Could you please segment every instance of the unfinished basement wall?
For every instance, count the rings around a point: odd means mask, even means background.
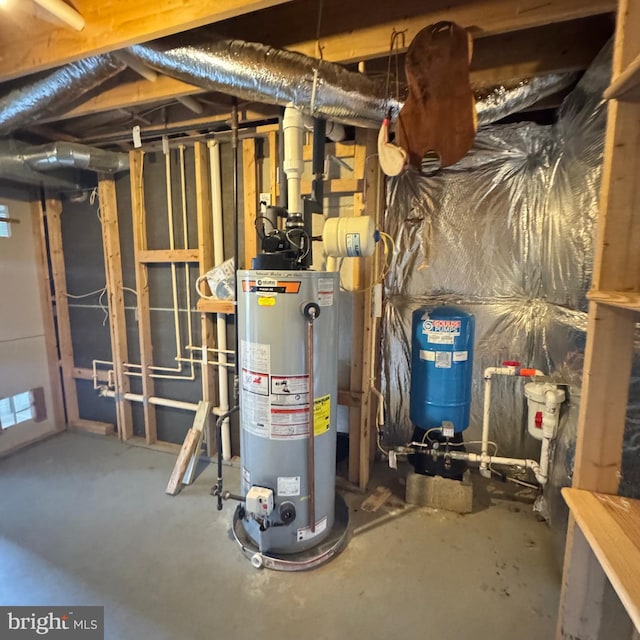
[[[87,297],[69,300],[75,367],[91,369],[94,360],[112,361],[109,324],[105,314],[107,295],[101,296],[101,290],[106,286],[99,198],[90,187],[85,194],[63,194],[62,231],[68,293],[75,295],[96,292]],[[154,366],[177,368],[171,267],[169,263],[149,264],[150,313]],[[129,363],[140,364],[130,181],[129,172],[115,176],[122,261]],[[144,155],[144,177],[148,246],[149,250],[170,248],[169,237],[165,158],[163,152],[151,152]],[[187,305],[186,267],[184,263],[176,263],[181,357],[189,358],[188,344],[201,345],[201,315],[196,309],[195,281],[199,274],[197,262],[189,265],[190,309]],[[158,375],[169,375],[185,379],[154,379],[156,396],[196,403],[203,397],[200,364],[194,365],[192,380],[190,364],[183,363],[182,372],[157,371]],[[115,423],[114,399],[100,397],[91,380],[76,380],[80,417]],[[227,259],[233,255],[233,226],[232,153],[230,144],[224,142],[221,146],[225,249]],[[157,406],[158,440],[180,444],[193,421],[193,412]],[[176,249],[185,247],[181,185],[181,161],[178,149],[172,149],[170,156],[171,186]],[[186,208],[188,232],[188,248],[198,248],[193,145],[185,147]],[[132,406],[134,435],[145,436],[142,404],[133,402]],[[131,393],[142,393],[140,376],[131,375]],[[232,430],[234,451],[238,448],[237,427]],[[228,341],[232,344],[232,324],[229,318]],[[192,335],[188,335],[188,319],[191,315]],[[99,369],[105,371],[111,367],[107,364],[98,364]],[[195,361],[201,356],[198,352],[193,352]],[[242,194],[240,190],[240,210],[242,210]],[[230,390],[234,386],[230,373]],[[132,373],[140,370],[130,367]]]

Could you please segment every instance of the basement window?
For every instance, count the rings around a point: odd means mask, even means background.
[[[8,221],[9,215],[9,210],[7,205],[0,204],[0,238],[6,238],[11,237],[11,223]],[[3,220],[5,217],[7,220]]]
[[[34,389],[22,392],[0,399],[0,428],[3,430],[23,422],[32,420],[38,422],[46,419],[46,413],[44,401],[44,389],[41,387]]]

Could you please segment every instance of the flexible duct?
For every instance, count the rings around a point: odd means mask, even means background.
[[[230,39],[218,39],[197,45],[187,44],[163,50],[159,44],[133,46],[127,51],[159,72],[206,89],[231,94],[243,100],[265,102],[285,106],[292,103],[310,115],[357,126],[377,127],[388,110],[397,113],[399,105],[395,100],[386,98],[380,86],[365,76],[348,70],[341,66],[293,52],[275,49],[263,44]]]
[[[188,83],[207,89],[227,93],[244,100],[273,103],[284,106],[292,103],[308,115],[362,127],[377,128],[389,111],[396,117],[403,103],[391,98],[386,98],[379,85],[361,74],[349,71],[337,64],[319,60],[298,53],[275,49],[264,44],[227,39],[218,39],[198,45],[187,44],[163,50],[158,42],[151,45],[136,45],[128,50],[132,55],[158,71]],[[487,124],[528,107],[543,98],[569,86],[577,77],[572,73],[557,73],[525,80],[512,87],[499,86],[478,96],[477,110],[480,125]]]
[[[88,92],[123,70],[126,65],[111,55],[105,54],[84,59],[64,66],[39,79],[12,90],[0,99],[0,135],[61,113],[79,102]]]
[[[517,113],[541,100],[570,86],[577,80],[579,74],[571,72],[565,73],[554,73],[523,80],[512,86],[497,86],[483,92],[476,92],[476,107],[478,118],[478,122],[480,126],[495,122],[513,113]]]

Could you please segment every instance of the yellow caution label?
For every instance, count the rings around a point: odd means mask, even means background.
[[[329,395],[319,397],[314,399],[314,435],[317,436],[329,431],[330,427],[330,412],[331,396]]]
[[[262,297],[258,297],[258,305],[261,306],[275,306],[276,302],[276,298],[275,297],[267,296],[260,296]]]

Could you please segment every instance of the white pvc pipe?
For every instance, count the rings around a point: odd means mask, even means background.
[[[287,206],[289,213],[303,213],[303,204],[301,194],[301,183],[304,170],[303,150],[304,138],[304,118],[302,112],[293,106],[286,106],[283,120],[284,148],[284,170],[287,177],[288,201]]]
[[[154,396],[147,398],[147,402],[152,405],[161,406],[196,412],[198,408],[198,403],[193,403]],[[128,392],[123,395],[124,399],[133,402],[145,403],[144,395],[131,393]],[[100,392],[101,397],[106,397],[115,398],[116,394],[115,391],[103,389]],[[221,415],[220,407],[213,407],[211,411],[214,415]]]
[[[218,141],[212,139],[208,144],[210,159],[210,167],[212,194],[211,203],[212,207],[213,231],[214,267],[224,263],[224,245],[221,174],[220,147]],[[219,364],[218,371],[219,405],[222,414],[229,410],[229,398],[227,366],[227,330],[225,314],[217,313],[216,320],[218,359]],[[221,431],[222,447],[222,456],[225,461],[231,459],[231,446],[230,423],[228,417],[223,423]],[[203,344],[203,363],[207,358],[207,347]]]
[[[53,15],[70,27],[77,31],[82,31],[85,26],[85,18],[73,8],[62,0],[35,0],[36,3],[51,14]]]
[[[519,376],[519,365],[516,366],[490,367],[485,370],[484,375],[485,385],[481,447],[481,456],[488,457],[490,422],[491,383],[494,375]],[[491,474],[487,461],[481,461],[479,471],[482,476],[488,478]],[[540,371],[535,369],[535,376],[545,375]]]

